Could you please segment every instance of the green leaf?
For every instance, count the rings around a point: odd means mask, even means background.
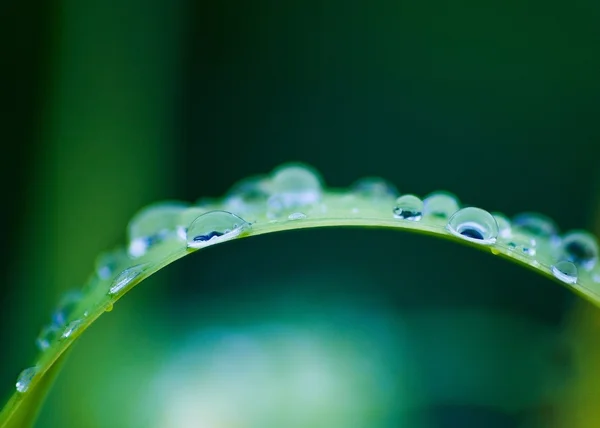
[[[324,187],[318,174],[306,165],[288,164],[278,168],[268,176],[251,177],[235,185],[227,195],[219,200],[202,200],[195,204],[173,201],[157,203],[143,209],[131,220],[128,229],[129,241],[126,248],[119,248],[101,255],[96,262],[96,268],[81,292],[66,295],[50,325],[43,330],[38,342],[41,351],[35,364],[36,372],[24,388],[14,394],[0,414],[0,428],[24,427],[30,426],[71,345],[93,322],[140,282],[165,266],[198,250],[229,241],[269,233],[317,227],[355,227],[380,228],[424,234],[457,242],[511,261],[553,279],[590,302],[600,307],[600,269],[597,265],[598,245],[592,234],[578,230],[561,236],[551,219],[535,214],[523,214],[510,221],[503,215],[472,207],[461,208],[457,198],[447,192],[436,192],[423,200],[413,195],[398,196],[394,186],[378,178],[361,179],[348,189],[332,189]]]

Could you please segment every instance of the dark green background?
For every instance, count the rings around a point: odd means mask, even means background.
[[[161,198],[195,200],[201,196],[220,196],[239,178],[268,171],[286,160],[304,161],[320,169],[328,185],[346,186],[360,176],[379,175],[394,181],[401,191],[424,195],[436,189],[450,189],[466,203],[513,215],[521,211],[540,211],[554,218],[563,229],[593,227],[596,216],[600,127],[600,54],[600,5],[595,1],[553,2],[244,2],[132,1],[121,3],[61,1],[15,2],[0,7],[4,19],[2,76],[4,209],[5,223],[2,294],[0,392],[9,393],[19,370],[34,357],[33,340],[61,292],[84,281],[96,253],[123,240],[126,221],[142,205]],[[288,291],[299,299],[332,301],[347,294],[384,300],[397,311],[442,307],[500,308],[559,328],[573,297],[564,289],[517,267],[451,244],[403,234],[353,230],[318,230],[251,239],[184,260],[122,302],[139,299],[151,311],[139,321],[141,330],[149,318],[188,329],[198,317],[197,303],[251,294],[256,301]],[[48,426],[66,423],[58,392],[67,397],[77,388],[66,384],[68,365],[43,415]],[[445,409],[439,419],[452,421],[481,410]],[[369,282],[339,280],[339,274],[366,271]],[[302,287],[288,278],[307,277]],[[110,334],[105,335],[103,346],[111,348]]]

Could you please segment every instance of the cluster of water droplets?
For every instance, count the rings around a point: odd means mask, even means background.
[[[273,170],[270,174],[250,177],[235,184],[222,199],[201,199],[195,203],[168,201],[153,204],[142,209],[133,217],[127,228],[128,242],[126,247],[107,252],[97,258],[94,273],[82,291],[70,292],[63,297],[49,324],[44,327],[36,341],[39,350],[43,353],[62,341],[72,340],[84,324],[89,314],[112,310],[114,301],[152,272],[189,252],[242,237],[253,228],[266,227],[272,223],[290,224],[289,229],[301,222],[312,221],[317,227],[321,218],[332,224],[375,224],[416,229],[489,248],[493,254],[501,254],[537,268],[574,287],[600,288],[600,267],[598,263],[598,244],[594,236],[584,231],[573,231],[561,236],[555,223],[547,217],[533,213],[520,214],[511,219],[500,213],[491,213],[480,208],[462,205],[456,196],[449,192],[437,191],[422,198],[410,193],[402,194],[395,185],[380,177],[368,177],[358,180],[347,189],[326,189],[320,175],[311,167],[301,164],[285,164]],[[17,391],[25,393],[41,369],[38,365],[21,372],[16,385]],[[600,294],[593,290],[598,301]]]

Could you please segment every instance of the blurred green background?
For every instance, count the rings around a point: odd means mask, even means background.
[[[191,200],[222,195],[235,181],[293,159],[315,165],[331,186],[346,186],[361,176],[380,175],[393,181],[401,192],[423,194],[443,188],[458,194],[463,202],[512,215],[522,211],[540,211],[554,218],[564,230],[598,225],[600,110],[600,4],[592,0],[565,2],[277,2],[103,1],[40,0],[2,5],[4,51],[2,79],[4,110],[3,145],[6,237],[2,287],[0,397],[9,397],[18,372],[35,358],[34,339],[63,292],[83,284],[98,253],[123,241],[126,222],[143,205],[163,198]],[[81,338],[50,395],[37,427],[398,427],[591,427],[596,426],[588,397],[599,392],[598,367],[584,358],[595,353],[596,314],[562,287],[508,263],[450,243],[393,232],[340,229],[285,233],[228,244],[187,258],[160,272],[124,299]]]

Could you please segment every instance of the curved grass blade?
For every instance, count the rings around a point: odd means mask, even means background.
[[[110,311],[115,303],[141,281],[170,263],[200,249],[235,239],[289,230],[323,227],[352,227],[383,228],[425,234],[461,243],[509,260],[553,279],[595,305],[600,307],[600,267],[598,263],[598,245],[594,236],[582,230],[560,235],[557,227],[551,219],[539,214],[525,213],[511,220],[498,213],[493,214],[475,207],[462,207],[455,195],[445,192],[435,192],[422,199],[414,195],[399,195],[396,187],[380,178],[359,179],[350,189],[325,189],[318,173],[306,165],[288,164],[280,167],[267,176],[251,177],[235,185],[225,197],[219,200],[202,200],[195,204],[172,201],[157,203],[142,209],[131,221],[128,228],[128,246],[100,255],[95,270],[81,291],[69,293],[61,303],[50,324],[44,328],[37,342],[41,352],[33,370],[25,373],[26,387],[22,383],[0,414],[0,428],[24,427],[31,423],[51,383],[65,352],[78,337],[105,311]]]

